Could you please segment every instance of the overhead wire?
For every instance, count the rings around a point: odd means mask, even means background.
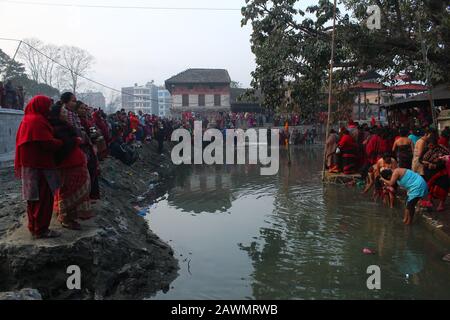
[[[75,71],[56,60],[50,57],[49,56],[25,41],[17,39],[5,38],[0,37],[0,40],[9,41],[21,42],[34,50],[54,63],[74,74],[80,78],[110,90],[114,92],[120,93],[120,94],[136,98],[138,98],[137,102],[143,102],[150,101],[159,103],[159,99],[155,99],[126,92],[123,91],[104,84],[92,79],[85,76],[81,75]],[[181,104],[177,105],[172,102],[172,106],[180,107],[184,106]]]
[[[41,6],[62,7],[92,8],[103,9],[123,9],[146,10],[153,10],[176,11],[218,11],[227,12],[225,11],[234,12],[240,11],[242,10],[237,8],[205,7],[169,7],[147,6],[128,6],[108,5],[86,4],[53,3],[47,2],[38,2],[22,1],[4,0],[0,0],[0,2],[12,4],[27,5]]]

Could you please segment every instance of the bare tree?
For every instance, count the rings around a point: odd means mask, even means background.
[[[113,113],[117,111],[117,110],[121,108],[121,96],[118,92],[114,91],[111,90],[107,98],[107,101],[106,113]]]
[[[41,50],[44,46],[43,42],[36,38],[27,38],[29,39],[24,39],[19,51],[18,56],[24,63],[31,79],[39,83],[41,76],[41,66],[45,59],[36,49]]]
[[[53,81],[54,87],[60,91],[60,92],[67,91],[70,89],[67,85],[68,81],[67,73],[68,73],[67,69],[59,65],[58,64],[55,68],[53,77]]]
[[[42,52],[48,57],[42,60],[40,71],[41,80],[46,84],[50,86],[54,86],[55,79],[56,75],[56,65],[55,61],[58,61],[60,58],[60,48],[52,44],[48,44],[43,47]]]
[[[68,84],[67,85],[73,93],[76,93],[79,87],[80,83],[80,77],[87,76],[92,67],[94,63],[94,57],[85,50],[77,47],[71,46],[63,46],[60,51],[61,55],[61,61],[63,65],[67,67],[66,71]]]

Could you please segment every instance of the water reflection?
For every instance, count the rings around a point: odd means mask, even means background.
[[[291,149],[292,162],[289,166],[286,149],[281,152],[280,171],[276,177],[259,176],[259,167],[250,165],[234,166],[194,166],[182,169],[167,200],[162,202],[150,218],[151,228],[174,246],[177,253],[182,255],[180,276],[167,294],[159,294],[156,299],[244,299],[349,299],[450,298],[450,268],[439,260],[445,250],[423,227],[406,228],[401,223],[401,209],[389,210],[361,195],[361,190],[339,186],[323,187],[320,173],[322,152],[319,148]],[[382,271],[382,290],[374,292],[367,289],[367,268],[371,265],[379,265]],[[189,252],[193,252],[190,264],[192,275],[183,261]],[[364,247],[373,248],[377,254],[368,256],[361,253]]]

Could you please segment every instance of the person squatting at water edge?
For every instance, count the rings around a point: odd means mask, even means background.
[[[348,127],[342,127],[337,135],[335,131],[331,130],[326,146],[326,167],[331,175],[337,174],[352,175],[362,175],[359,182],[354,181],[349,183],[365,184],[364,193],[368,193],[375,185],[373,196],[374,200],[382,198],[387,206],[393,207],[397,189],[382,185],[379,180],[380,172],[385,169],[393,170],[397,168],[409,169],[418,174],[425,180],[428,186],[428,196],[419,202],[420,207],[445,213],[445,206],[450,188],[450,159],[445,156],[450,156],[449,142],[450,128],[446,128],[439,134],[437,130],[429,126],[405,127],[391,127],[379,125],[371,127],[367,124],[360,125],[350,120]],[[433,203],[433,199],[439,202]]]
[[[428,194],[428,187],[426,181],[418,174],[408,169],[398,168],[394,170],[388,169],[381,171],[381,180],[389,187],[393,187],[398,184],[401,187],[407,190],[407,196],[406,205],[404,213],[404,217],[403,222],[407,225],[412,225],[415,213],[416,206],[421,199],[425,198]]]

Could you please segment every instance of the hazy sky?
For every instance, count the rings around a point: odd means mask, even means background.
[[[254,57],[251,52],[249,40],[251,31],[250,27],[241,28],[241,11],[157,11],[147,10],[58,7],[13,4],[0,1],[0,37],[22,39],[34,36],[48,43],[74,45],[88,50],[96,59],[91,77],[101,82],[117,88],[138,83],[143,84],[152,79],[159,84],[163,84],[164,80],[188,68],[224,68],[228,70],[232,79],[248,86],[251,80],[251,72],[255,66]],[[245,0],[109,0],[27,0],[27,2],[37,2],[100,5],[176,7],[199,7],[240,8],[245,4]],[[16,44],[0,41],[0,47],[12,56]],[[303,0],[305,4],[317,1]]]

